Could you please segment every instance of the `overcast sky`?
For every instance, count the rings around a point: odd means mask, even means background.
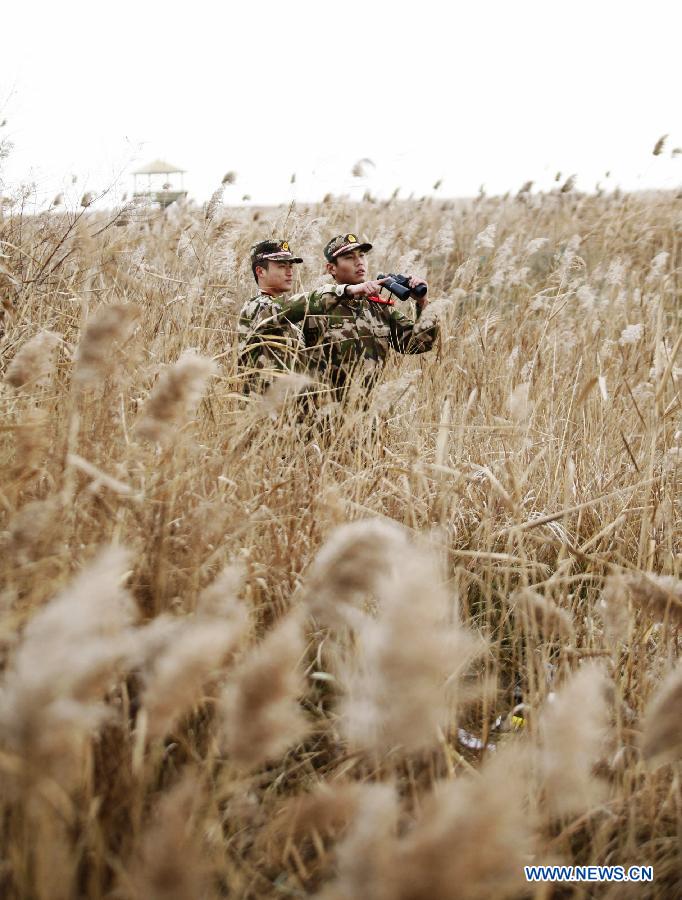
[[[7,186],[31,179],[47,199],[74,173],[79,177],[71,195],[117,182],[119,194],[132,185],[126,172],[159,156],[187,170],[186,183],[192,197],[203,202],[230,169],[237,173],[237,183],[225,193],[228,203],[249,194],[255,203],[317,198],[328,192],[360,195],[368,188],[381,197],[400,187],[401,195],[430,193],[438,178],[442,196],[470,196],[484,183],[487,193],[502,193],[532,178],[539,189],[551,187],[555,173],[577,174],[577,187],[682,187],[682,153],[673,158],[672,149],[682,146],[681,4],[676,0],[573,0],[495,0],[460,3],[371,0],[346,4],[309,0],[179,4],[123,0],[105,4],[65,0],[61,3],[26,1],[4,6],[0,59],[0,133],[15,146],[1,173]],[[362,180],[351,177],[352,164],[364,157],[375,162]],[[657,138],[670,134],[662,155],[651,155]]]

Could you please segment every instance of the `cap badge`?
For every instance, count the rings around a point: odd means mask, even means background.
[[[353,234],[348,234],[347,236],[347,240],[350,244],[351,243],[357,242],[357,237]]]
[[[289,251],[289,246],[288,242],[284,241],[281,246],[282,251]]]

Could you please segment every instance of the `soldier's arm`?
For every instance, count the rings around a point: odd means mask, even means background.
[[[439,322],[428,317],[421,318],[423,309],[417,302],[415,319],[414,321],[404,313],[394,307],[386,308],[387,323],[390,329],[390,343],[394,350],[401,353],[412,354],[426,352],[433,348],[440,331]]]
[[[348,302],[349,298],[346,295],[346,285],[326,284],[316,290],[297,294],[287,298],[280,298],[278,302],[281,308],[278,314],[281,318],[291,322],[300,322],[309,315],[326,315],[343,301]]]

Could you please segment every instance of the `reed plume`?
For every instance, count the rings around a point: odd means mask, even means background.
[[[75,357],[75,382],[81,387],[93,387],[98,384],[108,375],[113,374],[119,364],[123,346],[129,338],[140,314],[139,308],[132,304],[111,303],[100,307],[87,321]]]
[[[682,667],[678,666],[667,677],[648,705],[644,722],[641,746],[645,759],[657,765],[678,760],[682,754]]]
[[[211,223],[223,205],[223,200],[225,185],[231,183],[230,180],[226,182],[224,178],[223,181],[219,187],[215,190],[205,208],[205,219],[207,223]]]
[[[14,444],[14,464],[12,468],[15,475],[20,476],[37,471],[46,458],[50,442],[50,419],[47,410],[35,407],[27,411],[16,425],[13,432]]]
[[[219,706],[222,719],[222,743],[226,751],[237,765],[252,768],[257,767],[269,759],[276,758],[305,735],[308,726],[297,700],[303,691],[303,683],[299,667],[304,649],[301,623],[297,615],[291,614],[271,631],[244,659],[230,678],[222,694]]]
[[[201,700],[203,687],[208,681],[222,673],[223,668],[233,661],[234,655],[248,631],[250,622],[247,607],[236,597],[244,574],[238,566],[229,566],[200,594],[195,615],[182,617],[158,616],[135,634],[137,639],[133,660],[143,683],[141,703],[145,713],[145,729],[151,738],[161,737],[172,729],[176,722]]]
[[[599,600],[598,611],[602,619],[607,640],[613,648],[628,640],[632,629],[632,618],[630,610],[628,583],[627,579],[620,575],[611,575],[606,580]]]
[[[388,785],[368,786],[348,835],[338,847],[338,878],[320,894],[320,900],[349,900],[361,896],[391,900],[480,900],[490,897],[517,897],[524,886],[523,865],[533,846],[526,796],[526,768],[523,752],[519,748],[507,749],[483,767],[479,776],[460,777],[454,782],[439,784],[425,800],[414,822],[398,837],[399,811],[394,790]]]
[[[119,891],[129,900],[188,900],[194,898],[205,900],[218,896],[212,891],[210,865],[206,851],[202,844],[197,819],[203,796],[202,785],[191,771],[176,785],[160,797],[140,841],[130,874],[121,877]]]
[[[654,147],[652,152],[655,157],[661,154],[664,148],[665,143],[668,137],[668,134],[663,134],[657,141]]]
[[[144,675],[144,689],[141,701],[147,716],[147,732],[151,738],[160,737],[169,732],[179,718],[190,710],[201,698],[201,689],[210,678],[218,673],[229,655],[238,645],[244,633],[248,621],[245,612],[240,622],[236,616],[230,624],[217,617],[198,617],[194,620],[180,620],[175,628],[169,630],[168,636],[172,638],[161,651],[156,653],[150,662]]]
[[[347,835],[337,849],[337,860],[338,878],[318,894],[318,900],[351,900],[363,896],[370,897],[374,900],[394,900],[391,888],[386,882],[386,875],[396,858],[395,841],[400,815],[400,808],[395,786],[388,784],[369,784],[364,787],[354,821]]]
[[[441,298],[429,301],[429,302],[421,313],[415,330],[415,334],[425,331],[439,324],[443,327],[448,315],[453,308],[453,301],[457,294],[453,292],[453,297]]]
[[[54,369],[54,361],[56,347],[61,342],[61,336],[48,330],[40,332],[24,344],[17,353],[8,368],[4,379],[7,384],[17,389],[40,385],[49,379]]]
[[[306,582],[306,593],[308,606],[311,613],[320,624],[337,626],[358,623],[361,619],[360,604],[399,563],[401,555],[410,551],[405,532],[400,526],[387,521],[368,519],[342,525],[334,529],[319,552],[307,573]]]
[[[300,373],[288,373],[276,378],[265,393],[260,404],[260,411],[264,414],[276,418],[289,400],[302,393],[309,386],[313,384],[313,380],[307,375]]]
[[[634,604],[646,610],[655,620],[660,621],[668,620],[677,625],[682,624],[682,581],[674,576],[658,575],[651,573],[629,573],[623,577],[623,581],[627,588]]]
[[[420,816],[414,827],[398,844],[396,853],[384,875],[391,888],[390,896],[399,900],[416,900],[425,896],[437,900],[481,900],[488,897],[503,898],[517,897],[525,888],[523,866],[533,848],[532,821],[527,805],[526,766],[522,748],[512,747],[500,752],[482,767],[478,777],[462,777],[448,784],[437,785],[431,797],[427,797]]]
[[[379,415],[388,412],[392,412],[395,406],[410,393],[417,379],[417,373],[412,372],[401,376],[381,386],[377,391],[370,407],[370,413]]]
[[[516,386],[510,395],[508,403],[510,415],[517,423],[525,423],[529,418],[533,408],[533,403],[529,400],[530,382],[525,382]]]
[[[161,441],[171,436],[184,418],[190,414],[198,403],[211,376],[215,374],[216,368],[214,362],[191,352],[185,352],[173,366],[168,368],[159,378],[144,408],[140,419],[136,427],[140,437],[153,441]]]
[[[452,710],[449,701],[455,697],[456,678],[470,662],[474,654],[474,641],[455,623],[451,623],[452,612],[447,592],[441,587],[439,572],[434,560],[423,550],[411,547],[409,559],[380,585],[378,611],[375,619],[367,618],[358,629],[356,655],[350,662],[345,679],[347,696],[340,709],[341,727],[352,746],[384,753],[398,745],[408,751],[423,749],[437,742],[439,726],[447,727]]]
[[[368,158],[362,158],[353,165],[351,172],[352,176],[360,178],[365,176],[367,173],[367,167],[370,166],[374,169],[375,165],[374,162]]]
[[[534,635],[538,635],[548,640],[555,639],[562,639],[573,640],[575,636],[573,622],[569,613],[559,607],[551,600],[534,591],[526,588],[515,592],[510,598],[514,604],[514,609],[520,616],[528,630]]]
[[[248,620],[248,615],[244,606],[237,598],[243,586],[246,573],[245,566],[241,563],[231,563],[226,565],[216,578],[201,592],[198,598],[196,612],[203,617],[213,617],[221,620],[227,624],[235,624],[245,627]]]
[[[545,807],[549,816],[563,817],[582,813],[603,796],[604,786],[593,774],[593,769],[603,748],[607,719],[606,689],[607,685],[605,674],[597,664],[590,664],[579,669],[556,694],[549,697],[542,710],[540,721],[540,771],[545,799]]]
[[[61,509],[59,498],[50,497],[45,500],[32,501],[23,506],[11,520],[9,530],[10,546],[17,555],[18,562],[25,563],[36,560],[45,554],[58,538],[57,519]]]
[[[136,615],[135,603],[120,583],[129,566],[129,553],[117,547],[110,547],[102,552],[59,594],[33,616],[26,628],[6,674],[0,696],[0,721],[5,741],[29,766],[59,772],[64,780],[77,774],[84,738],[95,731],[112,712],[102,701],[113,677],[122,667],[132,649],[131,625]]]

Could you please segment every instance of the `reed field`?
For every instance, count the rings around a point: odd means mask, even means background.
[[[209,205],[96,212],[87,204],[28,216],[18,202],[0,210],[0,895],[7,900],[170,900],[315,897],[324,900],[479,900],[487,898],[669,898],[682,896],[682,670],[679,663],[682,616],[682,353],[682,199],[672,193],[580,195],[569,181],[552,192],[470,200],[339,200],[262,209],[224,206],[218,191]],[[323,382],[313,381],[314,410],[301,414],[301,377],[280,378],[266,396],[244,395],[236,360],[236,319],[242,303],[256,293],[247,252],[258,239],[286,237],[303,257],[299,289],[313,289],[324,277],[322,247],[331,236],[348,230],[373,241],[369,271],[409,272],[429,278],[431,303],[424,313],[442,323],[437,349],[414,357],[392,354],[370,397],[354,386],[343,406],[330,401]],[[552,864],[654,866],[653,882],[529,884],[523,866]]]

